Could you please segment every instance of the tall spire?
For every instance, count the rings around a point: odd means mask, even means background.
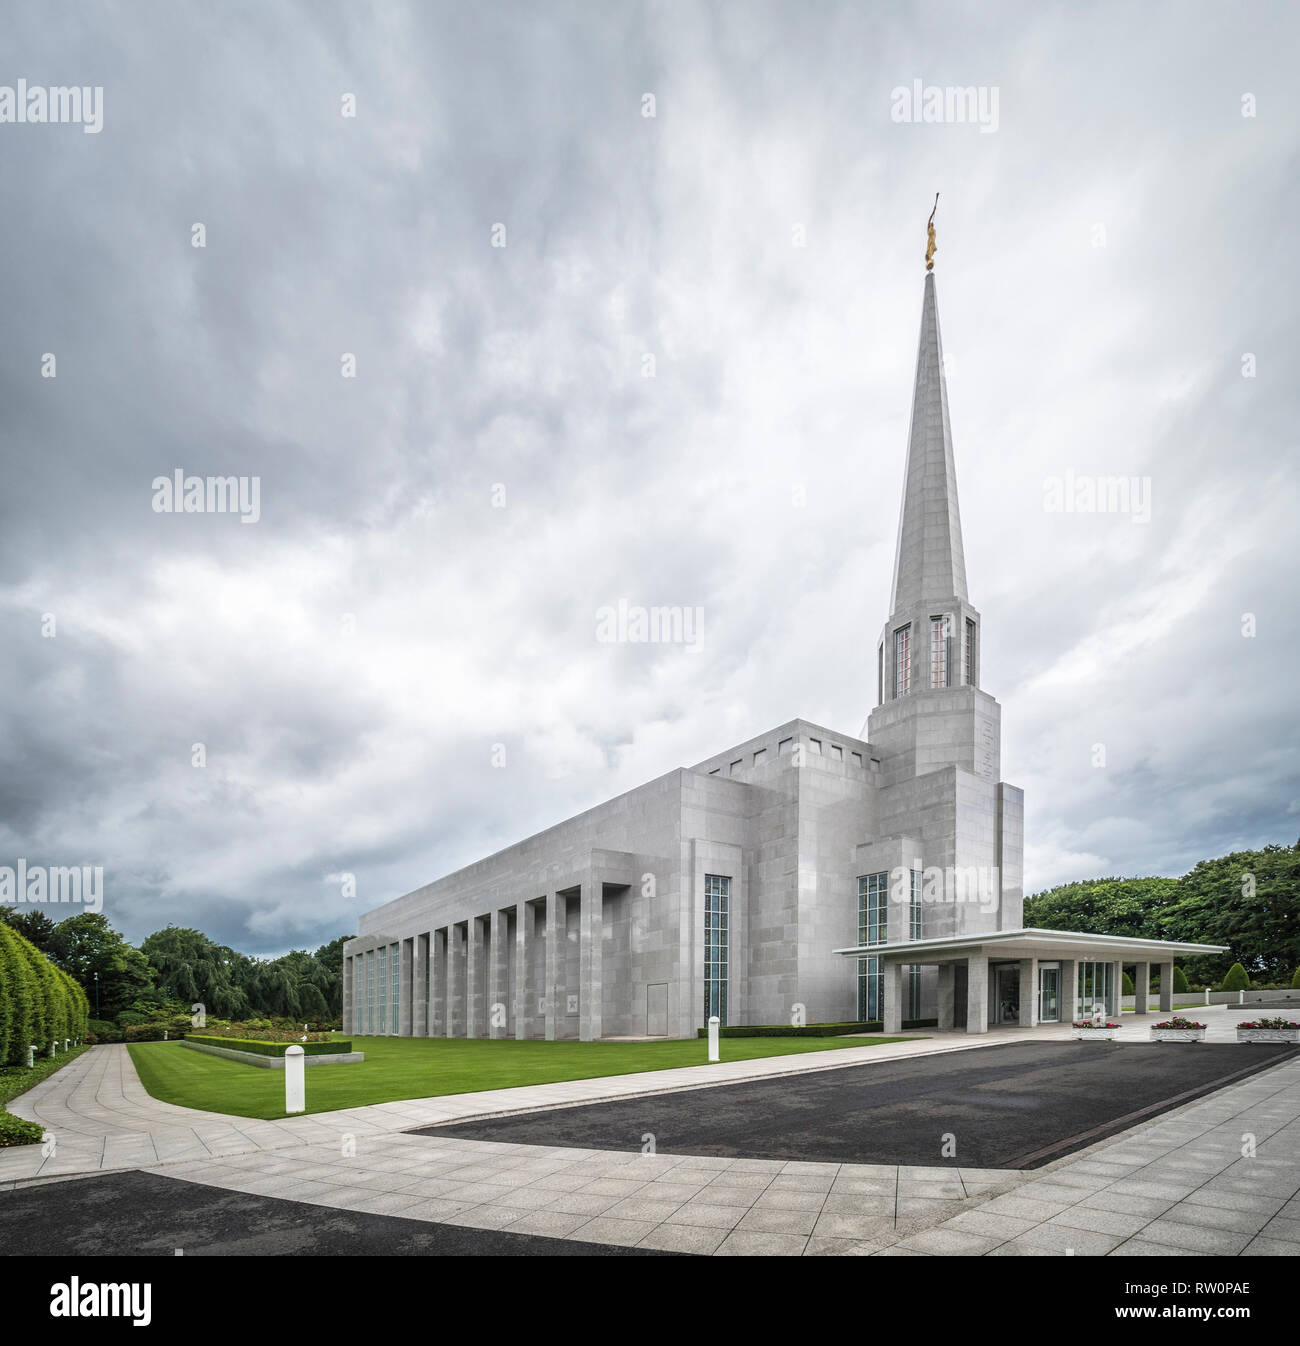
[[[968,602],[956,479],[933,270],[925,275],[922,317],[908,443],[908,455],[894,569],[891,614],[899,614],[915,606],[952,597]]]

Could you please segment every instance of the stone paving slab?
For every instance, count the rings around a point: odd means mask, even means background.
[[[260,1123],[161,1105],[143,1091],[124,1049],[96,1048],[25,1096],[34,1120],[69,1122],[56,1155],[28,1171],[0,1168],[0,1188],[105,1167],[110,1155],[154,1156],[148,1171],[233,1190],[273,1192],[320,1207],[398,1213],[404,1218],[602,1244],[718,1255],[1007,1256],[1187,1255],[1197,1238],[1220,1251],[1269,1256],[1300,1255],[1300,1058],[1269,1069],[1116,1138],[1032,1172],[935,1169],[918,1166],[831,1164],[709,1156],[632,1154],[401,1134],[413,1117],[427,1124],[426,1104],[439,1109],[501,1107],[503,1096],[590,1101],[636,1084],[635,1092],[658,1092],[664,1075],[678,1076],[668,1087],[698,1087],[700,1068],[554,1086],[419,1101],[420,1107],[354,1109],[278,1123]],[[82,1078],[57,1091],[46,1088],[84,1063]],[[897,1044],[915,1051],[943,1050],[941,1043]],[[825,1054],[861,1064],[863,1050]],[[933,1189],[955,1192],[954,1174],[963,1194],[951,1201]],[[994,1035],[957,1049],[1011,1040]]]

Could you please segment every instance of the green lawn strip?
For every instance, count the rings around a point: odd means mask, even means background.
[[[354,1049],[365,1054],[364,1063],[313,1066],[306,1070],[307,1113],[410,1099],[609,1076],[707,1064],[706,1044],[696,1039],[637,1043],[425,1038],[353,1037]],[[203,1110],[262,1119],[284,1118],[284,1076],[280,1070],[261,1068],[187,1049],[175,1042],[132,1043],[128,1048],[146,1090],[161,1101]],[[841,1039],[727,1039],[721,1045],[722,1061],[736,1061],[915,1040],[892,1037],[848,1037]]]
[[[34,1067],[12,1066],[0,1068],[0,1147],[16,1144],[36,1143],[41,1139],[39,1125],[26,1123],[5,1111],[3,1105],[35,1086],[87,1050],[87,1046],[74,1047],[52,1058],[46,1055],[36,1056]]]

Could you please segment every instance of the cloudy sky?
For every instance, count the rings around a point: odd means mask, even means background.
[[[1299,836],[1295,260],[1300,14],[1290,5],[617,4],[136,3],[14,9],[0,47],[0,84],[103,86],[102,127],[2,123],[0,322],[0,864],[103,864],[106,914],[134,940],[171,921],[268,955],[355,931],[358,913],[610,796],[800,715],[856,735],[874,701],[874,641],[886,615],[921,298],[926,217],[939,190],[937,268],[971,597],[984,616],[983,684],[1003,703],[1003,775],[1026,790],[1026,887],[1109,874],[1179,874],[1203,857]],[[703,648],[597,641],[596,611],[617,602],[703,608]],[[176,473],[258,478],[261,517],[155,511],[153,479]],[[918,82],[996,91],[996,125],[905,120],[895,90]],[[1149,479],[1150,513],[1049,511],[1047,480]]]

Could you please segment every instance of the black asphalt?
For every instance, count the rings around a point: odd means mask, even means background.
[[[236,1192],[141,1172],[125,1172],[19,1188],[0,1194],[0,1245],[6,1256],[132,1255],[174,1257],[180,1248],[185,1256],[622,1256],[661,1255],[647,1250],[476,1229],[325,1208],[309,1204]]]
[[[1277,1064],[1292,1049],[1284,1046],[1221,1044],[1096,1044],[1070,1043],[1014,1044],[669,1093],[418,1130],[417,1134],[613,1150],[641,1150],[651,1134],[657,1152],[792,1160],[969,1167],[1033,1168],[1212,1090],[1234,1076]],[[954,1137],[955,1155],[943,1154],[945,1136]]]

